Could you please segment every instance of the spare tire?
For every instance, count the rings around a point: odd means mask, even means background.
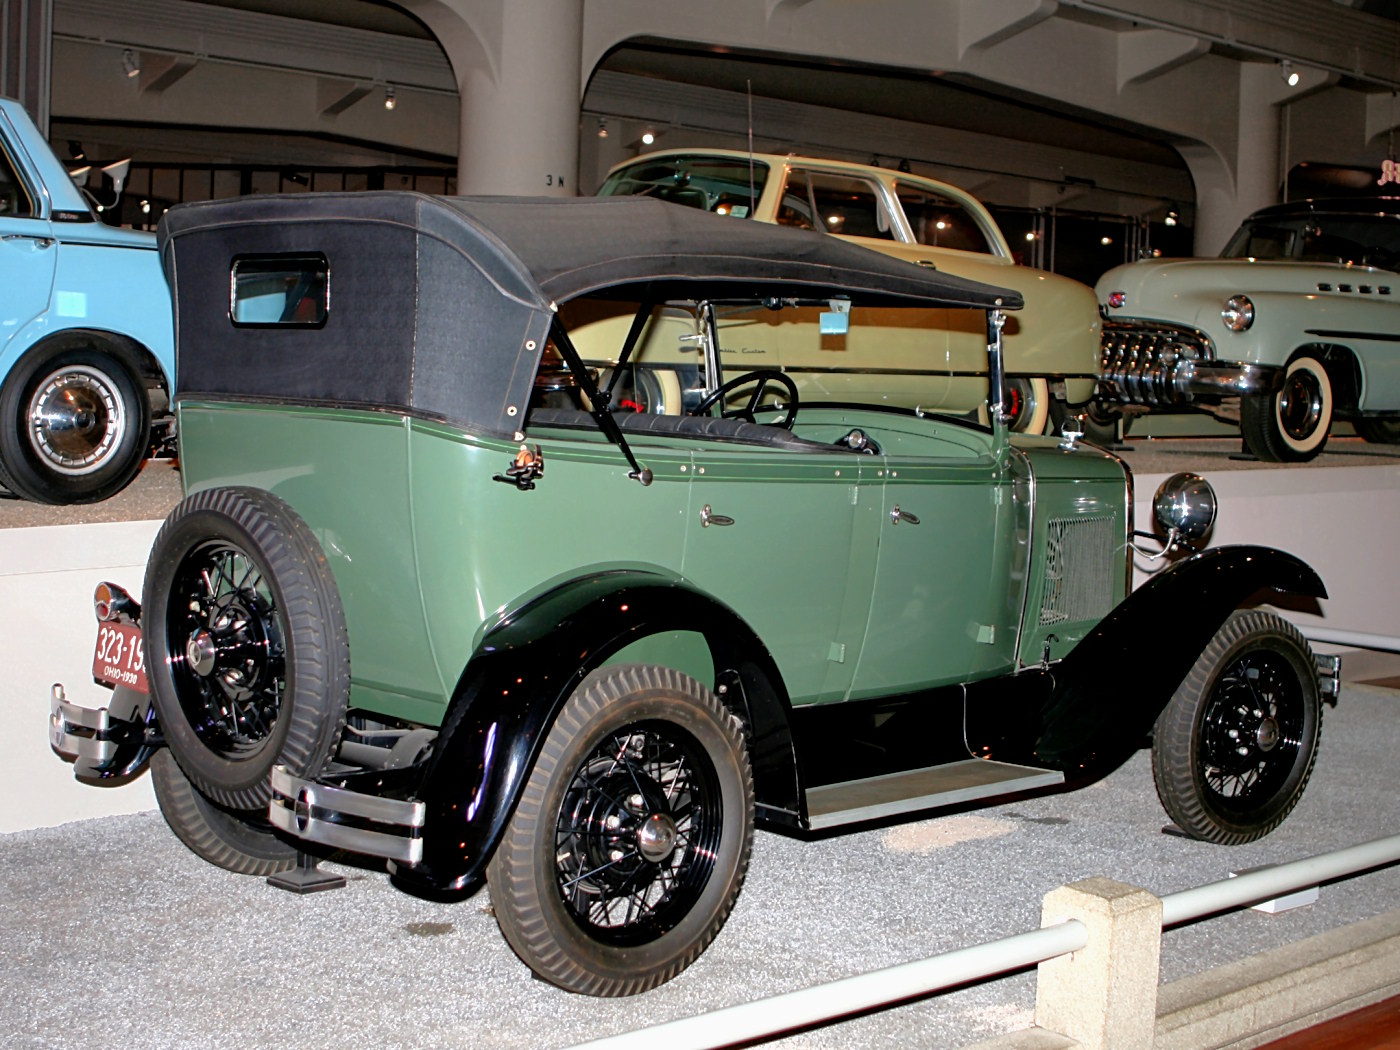
[[[156,538],[146,573],[142,618],[149,678],[160,729],[176,761],[191,783],[208,799],[234,810],[252,811],[265,808],[271,797],[269,775],[274,764],[284,764],[295,777],[315,778],[336,749],[345,724],[349,689],[349,646],[342,604],[327,559],[309,527],[284,501],[263,490],[216,487],[187,496],[168,516]]]

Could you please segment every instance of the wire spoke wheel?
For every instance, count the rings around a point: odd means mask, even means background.
[[[249,488],[214,488],[188,495],[170,514],[156,538],[146,576],[143,623],[153,701],[163,735],[174,757],[198,793],[217,805],[239,813],[264,809],[271,796],[270,774],[273,764],[284,764],[294,776],[315,778],[334,752],[345,723],[349,691],[348,633],[334,577],[314,535],[293,509],[271,493]]]
[[[707,687],[666,666],[615,665],[594,672],[568,697],[549,730],[502,839],[488,863],[487,880],[497,921],[512,950],[541,977],[567,990],[602,996],[634,995],[671,979],[697,959],[719,932],[731,912],[746,873],[754,826],[753,784],[741,723]]]
[[[1225,844],[1238,844],[1262,837],[1279,825],[1299,802],[1316,760],[1322,714],[1315,657],[1297,628],[1272,613],[1250,611],[1234,613],[1213,637],[1156,722],[1151,758],[1158,796],[1170,817],[1192,837]]]
[[[1202,732],[1203,779],[1225,807],[1249,808],[1252,802],[1277,790],[1295,765],[1300,751],[1305,723],[1302,688],[1288,663],[1276,654],[1257,650],[1238,659],[1221,675],[1204,714]]]
[[[227,756],[246,755],[261,748],[273,736],[285,689],[285,627],[265,570],[248,553],[230,542],[214,541],[196,547],[185,558],[176,573],[168,612],[165,651],[161,654],[171,668],[184,714],[196,735],[211,752]]]
[[[575,921],[598,939],[617,944],[641,943],[664,934],[689,912],[710,878],[721,827],[718,786],[714,766],[691,735],[663,722],[624,727],[601,742],[579,768],[565,796],[556,825],[556,861],[559,892]]]

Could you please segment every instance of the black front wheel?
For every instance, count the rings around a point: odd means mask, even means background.
[[[1235,612],[1217,632],[1156,722],[1152,752],[1154,776],[1159,798],[1170,817],[1192,837],[1223,844],[1238,844],[1261,838],[1279,825],[1299,801],[1316,759],[1322,717],[1315,658],[1298,629],[1270,612]]]
[[[285,764],[295,777],[315,778],[337,745],[346,720],[349,689],[349,656],[347,630],[337,587],[322,549],[305,523],[285,502],[265,490],[217,487],[191,494],[172,511],[156,537],[146,574],[143,625],[152,696],[162,732],[182,770],[205,797],[229,809],[245,811],[264,809],[271,797],[269,775],[273,764]]]
[[[714,939],[731,911],[746,873],[755,820],[752,777],[739,722],[705,686],[671,669],[648,665],[623,665],[596,671],[571,695],[550,731],[502,841],[488,865],[488,884],[498,924],[511,947],[539,976],[565,989],[600,996],[634,995],[671,979],[694,961]]]

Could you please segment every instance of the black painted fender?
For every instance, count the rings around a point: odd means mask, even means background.
[[[478,883],[515,807],[548,730],[571,693],[586,676],[631,643],[660,632],[683,631],[701,633],[709,646],[722,698],[745,718],[758,801],[798,817],[797,777],[788,718],[789,702],[775,663],[756,635],[731,609],[674,575],[661,570],[617,569],[574,579],[520,605],[488,630],[460,678],[417,796],[426,804],[423,860],[412,868],[397,866],[394,878],[405,887],[441,891],[465,889]]]
[[[1070,784],[1098,778],[1121,765],[1139,747],[1205,647],[1230,614],[1259,591],[1267,590],[1321,599],[1327,596],[1324,583],[1312,568],[1293,555],[1271,548],[1241,545],[1211,549],[1192,556],[1162,572],[1127,597],[1053,669],[1054,687],[1042,714],[1041,731],[1035,750],[1035,764],[1064,771]]]

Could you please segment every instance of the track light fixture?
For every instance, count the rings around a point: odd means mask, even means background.
[[[641,137],[641,142],[645,145],[651,145],[655,142],[656,134],[652,128],[646,128]]]
[[[384,108],[391,111],[396,108],[396,97],[394,85],[389,85],[385,87]]]
[[[1289,87],[1296,87],[1300,81],[1300,75],[1297,71],[1293,69],[1291,61],[1287,59],[1281,60],[1280,76]]]
[[[121,59],[123,68],[128,78],[135,78],[140,74],[141,68],[136,56],[132,49],[127,48],[122,51]]]
[[[601,139],[606,139],[608,136],[608,132],[607,123],[605,118],[599,118],[597,126],[597,136]]]

